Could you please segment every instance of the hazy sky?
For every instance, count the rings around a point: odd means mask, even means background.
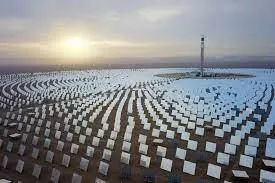
[[[176,56],[190,56],[199,55],[199,40],[202,33],[206,35],[206,55],[211,56],[236,55],[251,55],[256,56],[275,55],[275,0],[148,0],[30,0],[26,1],[10,0],[0,0],[0,58],[51,57],[125,57],[153,57]],[[73,46],[62,44],[75,38],[79,41],[72,41]],[[67,52],[77,52],[72,56]],[[78,52],[74,50],[82,48]]]

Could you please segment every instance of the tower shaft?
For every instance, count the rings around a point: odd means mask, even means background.
[[[204,75],[203,70],[204,72],[204,36],[202,36],[201,39],[201,60],[200,71],[202,73],[200,73],[202,77]]]

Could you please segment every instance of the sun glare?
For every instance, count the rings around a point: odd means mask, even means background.
[[[73,37],[69,37],[60,41],[60,42],[58,45],[59,55],[60,53],[63,58],[89,58],[97,55],[97,49],[91,44],[91,41],[82,37],[78,37],[77,36]]]
[[[73,37],[68,39],[65,41],[65,46],[66,46],[70,49],[83,49],[88,46],[88,42],[83,39],[84,38],[77,37]]]

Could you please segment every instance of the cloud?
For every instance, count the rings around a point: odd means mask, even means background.
[[[88,56],[91,58],[95,56],[114,57],[130,57],[147,56],[151,57],[158,56],[171,56],[188,54],[192,54],[196,53],[196,48],[192,47],[187,44],[177,43],[177,44],[170,42],[152,42],[129,40],[98,40],[96,41],[91,41],[87,43],[88,47],[87,50],[97,52],[96,55]],[[55,43],[33,42],[0,42],[0,52],[3,57],[14,58],[38,57],[41,58],[57,58],[64,54],[64,48],[62,48],[62,44]]]
[[[4,18],[0,19],[0,23],[1,31],[5,30],[8,31],[20,31],[25,29],[26,28],[27,20],[19,18],[9,18],[3,19]]]
[[[0,49],[9,48],[35,48],[43,46],[41,45],[43,44],[32,42],[34,43],[30,42],[21,43],[5,42],[0,42]]]
[[[66,56],[67,55],[71,55],[66,46],[60,42],[56,42],[51,42],[0,42],[0,53],[1,57],[17,58],[24,57],[39,57],[52,58],[59,57],[62,55]],[[142,49],[146,49],[155,47],[160,45],[156,44],[147,42],[142,42],[119,40],[98,40],[96,41],[89,41],[86,45],[88,46],[82,49],[87,51],[87,53],[92,52],[94,54],[90,54],[82,55],[88,57],[92,57],[96,56],[101,53],[101,50],[109,50],[108,52],[113,52],[111,50],[121,50],[121,52],[129,50]],[[111,56],[116,56],[115,54]]]
[[[146,7],[148,8],[144,8],[137,11],[138,15],[140,15],[140,16],[148,21],[152,22],[156,22],[168,20],[179,16],[183,14],[187,9],[188,8],[176,7]]]

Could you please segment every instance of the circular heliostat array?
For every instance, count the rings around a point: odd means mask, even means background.
[[[212,69],[212,73],[221,73],[222,76],[238,73],[256,77],[230,77],[215,79],[203,78],[199,79],[189,78],[181,79],[177,77],[159,77],[155,76],[164,73],[191,73],[191,69],[141,69],[139,70],[93,70],[1,75],[0,84],[0,178],[16,182],[95,182],[99,183],[110,182],[231,182],[246,181],[251,182],[268,181],[274,181],[275,151],[274,127],[275,121],[274,79],[275,75],[274,70],[224,69]]]

